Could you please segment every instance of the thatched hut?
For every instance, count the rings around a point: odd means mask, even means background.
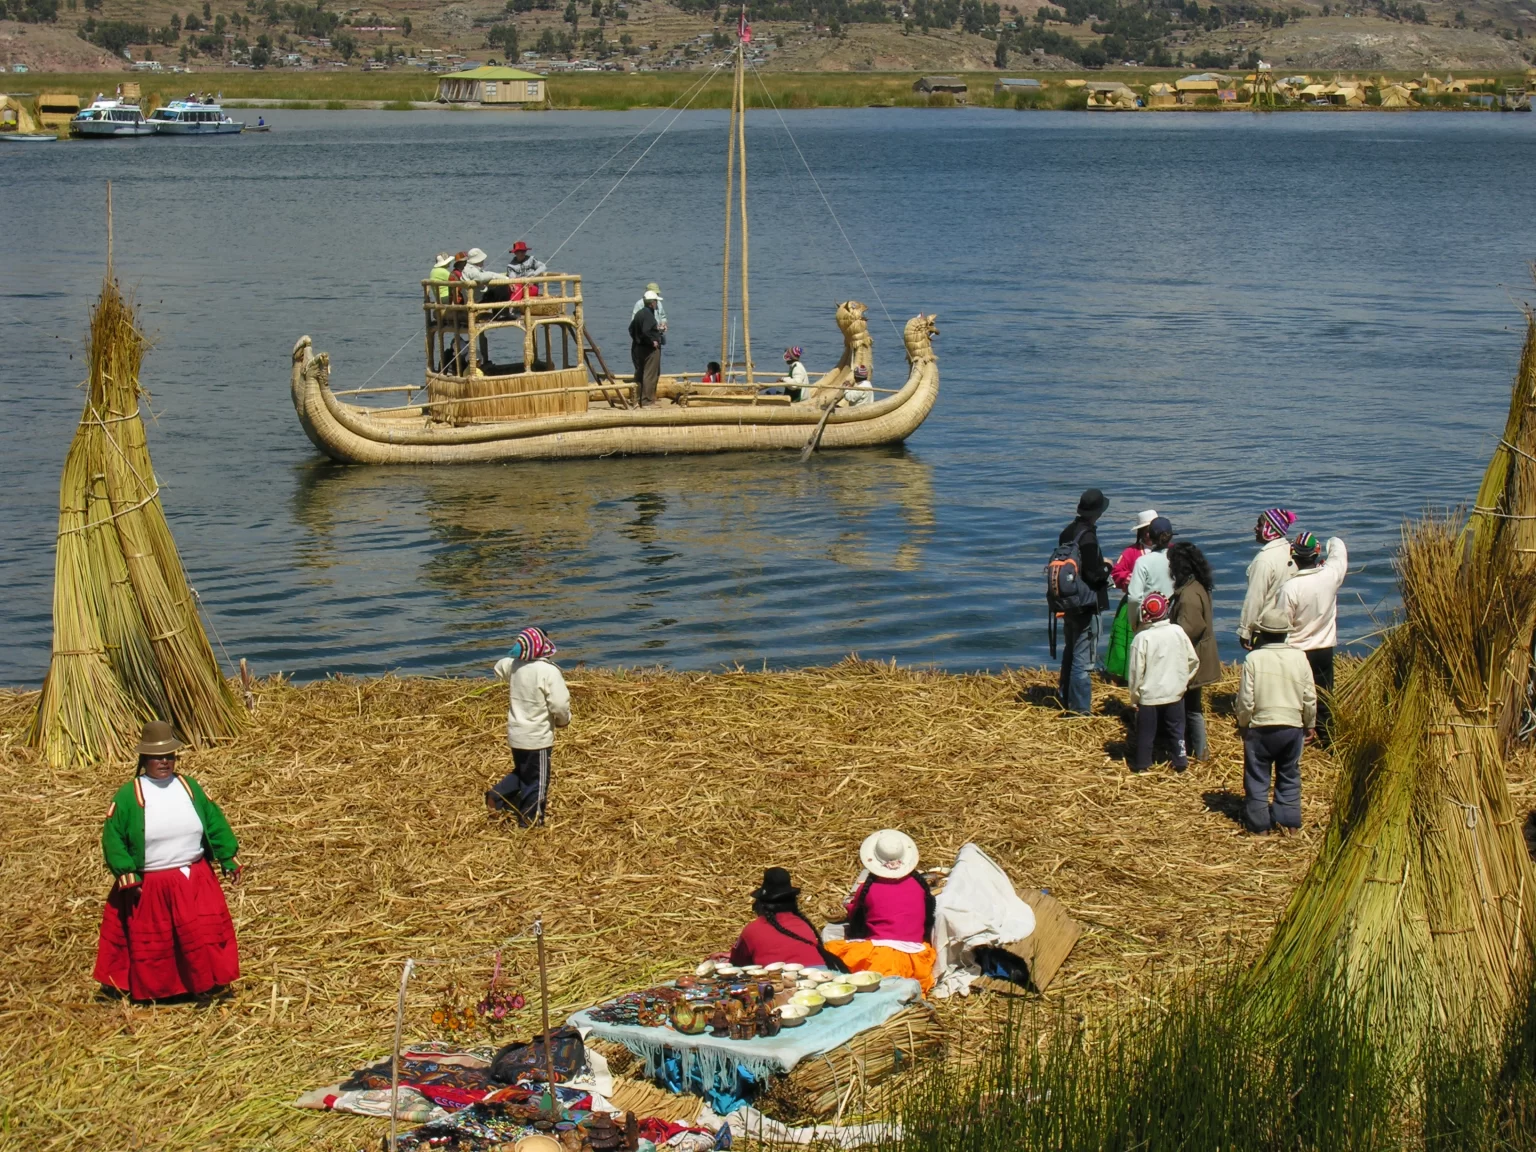
[[[547,98],[545,78],[537,74],[510,67],[482,66],[440,76],[436,100],[440,103],[453,103],[521,107],[543,107]]]
[[[957,103],[965,103],[968,87],[965,81],[955,76],[934,75],[921,77],[913,84],[913,91],[928,94],[943,93],[952,95]]]
[[[1394,108],[1406,108],[1412,106],[1411,92],[1405,86],[1392,84],[1380,89],[1380,107],[1389,109]]]
[[[1156,83],[1149,87],[1147,97],[1147,106],[1152,109],[1178,107],[1178,95],[1173,86],[1166,83]]]
[[[31,110],[20,100],[12,96],[0,95],[0,133],[16,133],[27,134],[40,132],[39,126]]]

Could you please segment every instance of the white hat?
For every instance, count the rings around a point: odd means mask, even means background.
[[[473,247],[467,252],[467,263],[472,264],[483,264],[487,258],[487,254],[482,250],[477,247]]]
[[[1256,630],[1279,635],[1288,635],[1291,627],[1291,620],[1285,608],[1276,600],[1263,609],[1255,623]]]
[[[658,291],[648,290],[643,295],[643,300],[648,301],[655,301],[660,302],[662,298]]]
[[[1135,530],[1139,531],[1150,526],[1153,520],[1157,518],[1159,514],[1155,509],[1148,509],[1138,513]]]
[[[446,267],[450,265],[454,262],[454,257],[452,253],[448,252],[440,252],[435,256],[433,267],[436,268]]]
[[[912,873],[918,862],[918,849],[914,841],[903,832],[893,829],[885,829],[868,836],[862,843],[859,854],[861,862],[873,878],[900,879]]]

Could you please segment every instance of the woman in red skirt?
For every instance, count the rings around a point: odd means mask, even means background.
[[[106,863],[117,879],[104,907],[94,978],[105,987],[141,1000],[204,994],[232,983],[239,975],[237,942],[226,900],[209,862],[214,860],[233,883],[239,876],[236,839],[223,815],[193,778],[176,773],[176,753],[183,745],[169,724],[155,720],[145,726],[139,746],[139,775],[119,789],[109,809],[101,840]]]

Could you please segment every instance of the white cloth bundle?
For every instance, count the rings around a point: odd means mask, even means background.
[[[940,975],[930,995],[941,998],[968,992],[970,983],[982,974],[974,959],[974,948],[1014,943],[1033,934],[1036,924],[1033,908],[1018,896],[1004,871],[977,846],[968,842],[960,849],[943,891],[937,895],[933,941],[938,954],[936,969]]]

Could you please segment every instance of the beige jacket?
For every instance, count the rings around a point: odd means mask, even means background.
[[[1291,556],[1289,541],[1283,538],[1269,542],[1257,553],[1247,569],[1247,589],[1241,610],[1238,628],[1239,639],[1249,643],[1253,638],[1259,616],[1275,599],[1282,585],[1297,574],[1297,568]]]
[[[1277,726],[1310,729],[1315,728],[1317,696],[1310,665],[1305,654],[1287,644],[1268,644],[1249,652],[1242,667],[1239,690],[1234,707],[1239,728]]]
[[[494,666],[495,676],[509,683],[509,707],[507,721],[508,744],[515,750],[538,750],[553,747],[554,729],[568,726],[571,719],[569,692],[559,669],[547,659],[528,661],[504,657]]]
[[[1169,704],[1183,698],[1190,680],[1199,669],[1200,661],[1195,649],[1185,632],[1177,625],[1165,619],[1145,625],[1134,638],[1129,652],[1127,679],[1131,703],[1138,706]]]

